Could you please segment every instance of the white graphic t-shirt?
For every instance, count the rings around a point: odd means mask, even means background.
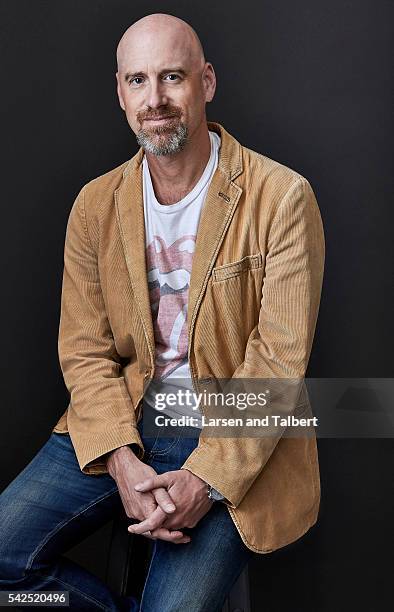
[[[144,400],[154,407],[156,393],[177,393],[179,389],[191,391],[189,404],[181,405],[177,401],[175,406],[167,406],[161,411],[170,417],[189,416],[194,418],[193,425],[201,428],[201,412],[193,409],[193,390],[188,360],[188,338],[187,317],[188,297],[193,257],[200,216],[209,185],[218,163],[218,154],[221,140],[217,133],[210,131],[211,155],[200,179],[193,189],[181,201],[168,205],[159,204],[155,196],[146,155],[143,159],[143,188],[148,284],[155,339],[155,376],[145,391]]]

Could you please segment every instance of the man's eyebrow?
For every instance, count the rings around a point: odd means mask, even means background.
[[[179,67],[174,67],[176,68],[166,68],[160,71],[159,76],[166,74],[175,72],[181,74],[182,76],[186,76],[187,72],[183,69]],[[126,72],[125,76],[124,77],[125,81],[129,81],[129,80],[137,77],[146,76],[144,72],[142,71],[138,71],[140,72]]]

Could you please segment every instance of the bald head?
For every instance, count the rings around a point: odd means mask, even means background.
[[[177,56],[182,56],[189,66],[191,71],[198,71],[204,69],[205,61],[203,49],[198,36],[195,31],[188,23],[177,17],[168,14],[156,13],[144,17],[133,24],[125,31],[117,46],[117,63],[119,72],[125,72],[130,61],[134,62],[145,55],[148,50],[153,57],[158,52],[160,57],[168,53]]]

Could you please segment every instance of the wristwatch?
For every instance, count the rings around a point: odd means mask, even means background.
[[[224,496],[215,489],[209,484],[207,482],[208,492],[208,498],[212,500],[213,501],[222,501],[226,498]]]

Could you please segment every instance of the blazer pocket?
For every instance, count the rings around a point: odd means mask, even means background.
[[[263,264],[262,253],[252,255],[248,255],[237,261],[226,264],[213,268],[212,275],[213,282],[225,280],[239,275],[245,271],[262,267]]]

